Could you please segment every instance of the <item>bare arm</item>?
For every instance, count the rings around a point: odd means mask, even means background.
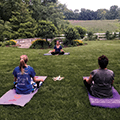
[[[17,80],[16,76],[15,78],[14,76],[14,82],[18,81]]]
[[[40,82],[38,81],[44,82],[44,80],[42,79],[36,79],[36,77],[33,77],[33,81],[36,82]]]
[[[87,83],[90,84],[92,83],[92,74],[91,76],[90,74],[89,79],[85,78],[83,79],[86,80]]]
[[[55,52],[55,49],[52,51],[50,52]]]
[[[114,79],[111,84],[113,85]]]
[[[62,52],[66,52],[62,49],[61,50]]]

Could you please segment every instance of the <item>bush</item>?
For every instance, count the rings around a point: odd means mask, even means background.
[[[80,33],[79,35],[78,30],[73,27],[68,27],[65,31],[65,36],[69,43],[70,45],[72,41],[73,40],[81,38],[80,37]]]
[[[88,39],[91,40],[93,39],[93,32],[91,31],[89,32],[88,33]]]
[[[2,47],[5,47],[5,45],[6,44],[2,43]]]
[[[2,42],[0,42],[0,48],[2,46]]]
[[[87,31],[85,28],[78,26],[74,27],[77,29],[79,34],[80,34],[81,39],[83,39],[84,38]]]
[[[33,44],[29,47],[31,48],[38,49],[45,48],[43,49],[49,48],[50,44],[49,42],[44,39],[37,39],[31,42]]]
[[[111,36],[109,31],[106,31],[106,35],[105,33],[106,37],[106,39],[109,40]]]
[[[78,45],[83,45],[83,41],[81,40],[74,40],[74,42]]]
[[[12,45],[16,45],[17,42],[14,40],[10,40],[5,42],[5,46]]]

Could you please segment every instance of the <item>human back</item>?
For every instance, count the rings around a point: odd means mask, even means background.
[[[34,78],[36,74],[33,68],[32,67],[27,65],[28,57],[26,55],[22,55],[21,57],[20,55],[20,65],[15,68],[13,72],[14,78],[15,83],[17,81],[16,93],[21,94],[30,94],[28,93],[32,92],[31,77]]]
[[[85,78],[84,81],[84,83],[86,87],[90,93],[92,95],[96,97],[103,98],[109,98],[113,97],[112,86],[114,79],[114,72],[111,70],[107,69],[108,61],[109,61],[107,57],[104,55],[100,56],[98,59],[99,69],[96,69],[91,72],[90,75],[89,79]]]
[[[92,77],[93,75],[92,79],[94,82],[94,83],[91,87],[92,95],[96,97],[106,97],[104,98],[110,97],[108,98],[112,97],[112,84],[111,83],[113,82],[114,78],[114,74],[112,70],[106,69],[96,69],[98,70],[93,70],[91,73]]]

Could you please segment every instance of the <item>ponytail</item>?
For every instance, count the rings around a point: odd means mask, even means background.
[[[20,65],[19,66],[23,76],[24,72],[24,69],[25,63],[23,59],[21,60],[20,61]]]
[[[26,55],[22,55],[20,58],[20,63],[19,67],[22,73],[23,76],[24,73],[25,64],[26,64],[28,60],[28,57]]]

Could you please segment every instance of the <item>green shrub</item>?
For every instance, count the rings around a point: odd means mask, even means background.
[[[70,44],[68,44],[68,47],[72,47],[72,45]]]
[[[80,33],[79,35],[78,30],[73,27],[68,27],[65,31],[65,36],[68,41],[69,39],[69,44],[71,44],[72,40],[77,39],[81,38],[80,37]]]
[[[2,43],[2,47],[5,47],[5,45],[6,44]]]
[[[43,49],[49,48],[50,44],[49,42],[44,39],[37,39],[33,41],[32,42],[32,46],[31,44],[30,48],[38,49],[45,48]]]
[[[2,42],[0,42],[0,48],[2,46]]]
[[[86,33],[87,33],[87,30],[84,28],[80,26],[78,26],[74,27],[78,30],[78,34],[79,33],[81,38],[83,39],[84,38]]]
[[[10,41],[5,41],[5,44],[6,46],[11,45],[16,45],[17,42],[14,40],[8,40]]]
[[[7,41],[5,42],[5,46],[7,46],[11,44],[9,43],[11,42]]]
[[[83,41],[81,40],[74,40],[74,44],[79,45],[83,45]]]

